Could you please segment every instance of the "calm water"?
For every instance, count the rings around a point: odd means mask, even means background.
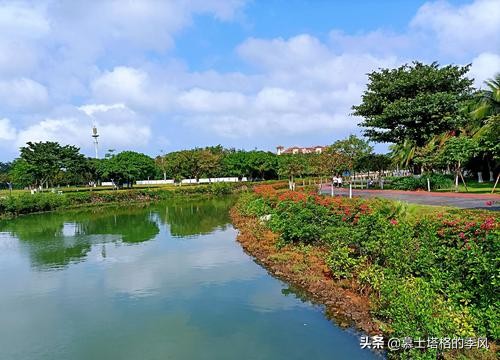
[[[0,359],[146,359],[288,359],[372,359],[375,355],[359,348],[358,334],[338,328],[325,318],[320,307],[302,301],[282,282],[272,277],[243,252],[235,240],[236,232],[229,223],[228,210],[232,199],[200,201],[186,200],[146,206],[131,206],[34,215],[0,223]]]

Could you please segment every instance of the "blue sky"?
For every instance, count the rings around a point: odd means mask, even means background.
[[[96,124],[100,132],[100,155],[108,149],[141,151],[151,155],[190,147],[220,144],[229,147],[274,150],[277,145],[318,145],[329,144],[352,133],[359,134],[358,119],[349,115],[351,106],[358,103],[366,82],[366,73],[382,67],[394,67],[413,60],[431,62],[463,64],[472,63],[470,76],[476,78],[476,87],[500,70],[500,0],[419,1],[277,0],[230,0],[54,1],[0,1],[0,161],[13,159],[24,142],[49,140],[78,145],[86,155],[93,155],[91,125]],[[384,151],[388,145],[376,145],[377,151]]]

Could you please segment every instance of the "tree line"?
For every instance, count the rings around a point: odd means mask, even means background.
[[[29,142],[20,149],[20,156],[11,163],[0,163],[0,180],[4,183],[12,183],[17,187],[39,187],[44,188],[65,185],[86,185],[106,181],[112,181],[118,185],[126,184],[130,187],[136,180],[157,179],[173,179],[178,183],[187,178],[195,179],[221,177],[235,177],[253,180],[268,180],[286,178],[293,182],[296,177],[313,176],[327,178],[335,174],[341,174],[347,171],[378,171],[390,167],[390,160],[386,155],[374,154],[372,146],[364,139],[352,135],[346,139],[337,141],[320,154],[284,154],[280,155],[270,152],[258,150],[249,151],[225,148],[220,145],[211,147],[189,149],[158,155],[155,159],[144,154],[132,151],[115,152],[111,149],[103,159],[86,158],[76,146],[62,145],[56,142]]]

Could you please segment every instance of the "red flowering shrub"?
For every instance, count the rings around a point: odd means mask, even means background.
[[[295,202],[303,202],[307,201],[309,197],[306,193],[295,191],[288,191],[281,193],[278,197],[278,201],[287,201],[289,200]]]
[[[274,199],[276,198],[278,193],[276,189],[271,185],[259,185],[254,187],[254,192],[258,195],[267,199]]]

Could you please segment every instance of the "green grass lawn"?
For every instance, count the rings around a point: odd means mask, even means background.
[[[491,193],[495,182],[487,182],[479,183],[473,180],[468,180],[470,181],[466,181],[468,192],[462,182],[459,183],[459,192],[467,193],[475,193],[479,194],[484,193],[486,194]],[[448,189],[437,190],[439,191],[450,192],[455,192],[455,187]],[[500,194],[500,189],[498,185],[494,193]]]

